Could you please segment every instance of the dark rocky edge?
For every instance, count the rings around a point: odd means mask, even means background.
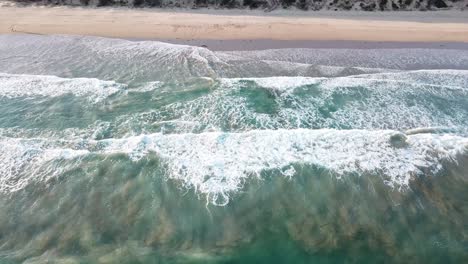
[[[241,9],[245,8],[254,9],[264,9],[267,11],[275,9],[295,7],[304,10],[352,10],[375,11],[383,11],[398,10],[411,11],[416,10],[420,11],[448,9],[461,10],[468,9],[468,0],[18,0],[11,1],[16,2],[21,4],[32,3],[48,5],[96,6],[117,6],[140,7],[164,7],[199,8],[234,8]]]

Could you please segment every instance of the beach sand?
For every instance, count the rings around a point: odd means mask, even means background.
[[[306,41],[315,40],[325,41],[340,40],[374,42],[378,41],[397,42],[461,42],[468,43],[468,13],[459,11],[450,13],[426,12],[410,12],[406,15],[397,15],[373,13],[357,17],[355,13],[332,13],[296,12],[276,14],[265,14],[249,11],[233,11],[231,15],[225,11],[210,10],[209,12],[183,12],[148,9],[43,7],[0,7],[0,34],[17,33],[42,34],[62,34],[85,35],[134,39],[170,39],[182,41],[205,40],[273,40]]]

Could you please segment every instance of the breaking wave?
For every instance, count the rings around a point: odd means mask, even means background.
[[[405,189],[413,177],[424,174],[435,174],[441,170],[443,161],[456,161],[458,155],[468,153],[468,138],[447,134],[420,134],[406,135],[400,132],[388,130],[376,131],[319,129],[321,130],[296,129],[294,130],[258,130],[240,133],[228,133],[216,132],[196,134],[153,134],[117,139],[70,141],[52,141],[44,139],[23,139],[1,138],[0,145],[4,151],[0,154],[1,174],[1,190],[9,192],[22,189],[31,181],[45,181],[77,166],[82,162],[82,157],[89,155],[112,155],[120,153],[128,155],[131,160],[135,161],[155,155],[165,164],[167,178],[178,181],[183,186],[203,194],[213,204],[224,205],[228,203],[230,195],[241,190],[244,183],[251,178],[261,178],[264,172],[277,172],[287,177],[293,177],[302,166],[312,166],[322,169],[339,178],[354,174],[379,175],[386,184],[394,188]],[[61,162],[58,167],[54,162]]]
[[[126,86],[110,81],[102,81],[97,79],[81,78],[67,79],[54,76],[24,75],[0,73],[0,97],[15,98],[31,98],[44,96],[47,97],[56,97],[71,94],[75,96],[80,96],[87,97],[91,102],[96,103],[103,100],[109,96],[121,91]]]

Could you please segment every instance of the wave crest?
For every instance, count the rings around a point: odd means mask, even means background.
[[[88,98],[90,102],[95,103],[99,102],[125,88],[125,86],[111,81],[103,81],[92,78],[78,78],[70,79],[51,76],[32,75],[12,74],[0,73],[0,97],[14,98],[18,97],[31,98],[43,96],[52,97],[58,97],[67,94],[72,94],[76,96],[82,96]]]
[[[2,190],[7,191],[19,190],[25,186],[25,182],[45,179],[36,177],[34,170],[53,160],[61,159],[71,160],[87,155],[111,155],[121,153],[127,154],[129,158],[135,161],[154,153],[162,160],[166,167],[168,177],[179,182],[187,188],[191,188],[204,195],[214,204],[226,204],[229,200],[229,195],[241,190],[244,182],[252,177],[261,178],[264,171],[277,171],[287,177],[292,177],[296,172],[297,166],[313,166],[325,169],[339,178],[355,173],[371,175],[380,175],[385,183],[393,188],[406,189],[413,176],[421,174],[434,174],[440,171],[444,160],[456,160],[457,155],[466,153],[468,149],[468,139],[450,134],[418,134],[406,136],[400,132],[388,130],[377,131],[359,130],[342,130],[322,129],[318,130],[296,129],[294,130],[259,130],[240,133],[226,133],[216,132],[196,134],[152,134],[120,139],[107,139],[98,141],[66,142],[57,142],[2,139],[1,144],[5,150],[0,156],[1,163],[5,167],[1,169]],[[29,178],[13,186],[11,179],[17,179],[19,174]],[[48,172],[49,177],[59,174],[68,167],[63,165],[59,171]],[[22,174],[12,168],[26,168],[32,171]]]

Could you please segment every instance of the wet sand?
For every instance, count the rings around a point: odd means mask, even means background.
[[[364,19],[357,19],[347,14],[342,13],[335,15],[330,14],[326,16],[316,15],[312,12],[305,12],[298,16],[294,12],[289,15],[260,15],[246,11],[244,15],[239,15],[239,10],[230,15],[226,11],[218,14],[216,10],[208,12],[179,12],[143,9],[77,8],[60,7],[56,8],[46,7],[1,7],[0,12],[0,34],[17,33],[90,35],[108,37],[157,39],[196,40],[292,40],[298,41],[315,40],[325,41],[330,40],[409,42],[461,42],[468,43],[468,24],[465,18],[466,12],[454,12],[451,19],[438,19],[438,13],[434,12],[422,13],[415,12],[413,18],[382,16],[375,12],[373,16],[366,15]],[[432,21],[427,19],[433,15]]]
[[[154,39],[130,38],[129,40],[141,41],[142,40],[154,40],[168,43],[204,47],[214,51],[248,51],[272,49],[295,49],[299,48],[316,49],[409,49],[413,48],[424,49],[440,49],[463,50],[468,50],[468,43],[460,42],[403,42],[399,41],[395,42],[371,41],[355,41],[343,40],[339,41],[331,40],[283,40],[261,39],[239,40],[222,40],[200,39],[182,40],[184,39]]]

